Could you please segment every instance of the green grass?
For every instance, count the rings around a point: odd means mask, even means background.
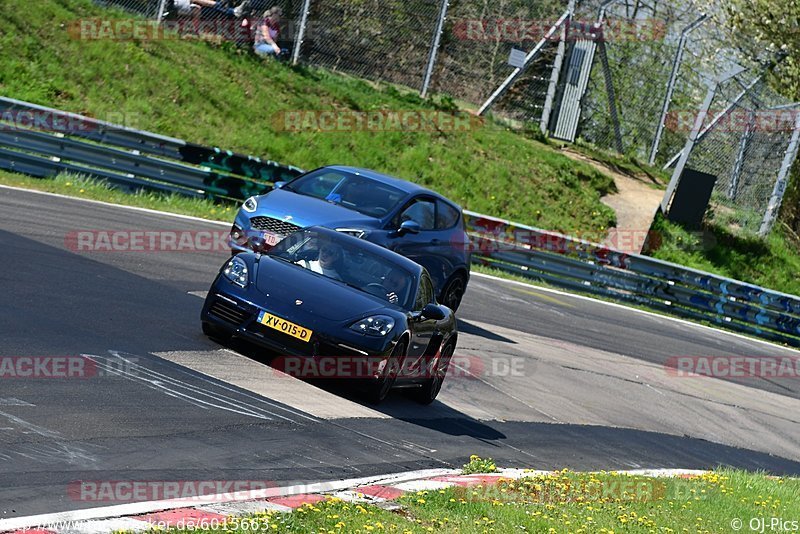
[[[13,50],[0,65],[0,94],[124,123],[136,127],[262,157],[308,169],[327,164],[349,164],[376,169],[430,186],[459,202],[464,208],[554,230],[588,232],[614,225],[614,211],[600,202],[600,197],[614,190],[613,179],[588,165],[574,162],[551,147],[492,122],[466,132],[442,131],[413,133],[398,131],[366,132],[285,132],[276,126],[275,117],[282,112],[302,110],[370,111],[377,110],[407,110],[426,111],[452,108],[451,100],[422,100],[413,94],[316,69],[289,66],[271,61],[266,62],[230,46],[193,41],[146,41],[76,40],[66,30],[77,18],[105,16],[115,12],[98,8],[86,0],[39,0],[34,11],[24,0],[6,0],[0,4],[0,49]],[[132,15],[117,12],[117,17],[128,18]]]
[[[648,253],[653,257],[708,272],[800,296],[800,256],[796,253],[800,247],[800,238],[785,225],[779,222],[766,239],[736,235],[722,226],[708,225],[703,232],[691,232],[658,216],[652,229],[660,236],[660,243],[657,249]]]
[[[785,528],[795,530],[800,513],[800,480],[767,478],[764,474],[725,470],[688,478],[650,478],[617,473],[581,474],[564,470],[546,475],[538,475],[516,480],[505,479],[495,486],[460,487],[407,494],[400,498],[401,509],[393,512],[366,505],[345,502],[335,499],[304,506],[290,514],[271,512],[235,519],[227,527],[211,528],[210,532],[242,533],[250,531],[339,533],[344,532],[419,532],[474,533],[497,532],[569,532],[582,533],[643,532],[731,532],[738,521],[742,521],[743,531],[748,532],[751,519],[765,518],[768,532],[771,518],[781,518]]]
[[[232,221],[238,209],[238,204],[224,203],[215,203],[210,200],[190,198],[178,195],[168,195],[143,191],[135,194],[130,194],[111,188],[105,182],[66,173],[51,179],[42,179],[0,170],[0,183],[7,185],[89,199],[186,215],[208,219],[228,222]]]

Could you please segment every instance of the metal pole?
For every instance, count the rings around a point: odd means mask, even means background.
[[[430,51],[420,96],[426,99],[440,46],[441,38],[443,31],[450,0],[442,0],[438,21]]]
[[[738,193],[739,181],[744,165],[746,152],[754,132],[755,118],[755,112],[752,110],[748,110],[747,122],[739,144],[739,148],[735,159],[728,191],[727,193],[730,200],[735,200]]]
[[[616,97],[605,45],[604,39],[601,39],[598,46],[600,53],[603,68],[610,113],[614,129],[616,149],[621,155],[623,152],[623,148],[620,125],[616,103]]]
[[[788,147],[766,211],[758,234],[763,238],[770,231],[778,214],[787,185],[789,172],[796,159],[800,145],[800,112],[796,116],[794,130]]]
[[[292,57],[292,64],[297,65],[300,57],[301,49],[306,30],[310,8],[311,0],[304,0],[302,9],[300,25],[294,46]]]
[[[705,117],[709,110],[718,87],[718,83],[709,81],[707,94],[698,114],[692,129],[683,150],[679,161],[674,170],[670,181],[661,203],[661,211],[666,214],[667,210],[689,157],[696,142],[704,121]]]
[[[552,70],[542,114],[540,121],[540,128],[543,134],[547,134],[549,130],[549,124],[558,84],[560,77],[566,52],[566,41],[570,25],[574,17],[575,4],[576,0],[570,0],[568,7],[569,15],[566,25],[562,29],[557,51]]]
[[[568,9],[558,20],[553,27],[548,30],[543,39],[539,41],[532,51],[526,57],[523,66],[515,69],[506,79],[494,92],[481,107],[478,112],[478,115],[483,115],[494,103],[498,99],[503,95],[514,82],[527,68],[530,64],[539,54],[544,46],[568,18],[570,14]]]
[[[159,24],[161,23],[164,16],[164,15],[166,0],[159,0],[159,2],[157,12],[157,21]]]
[[[671,74],[662,108],[662,112],[659,121],[648,164],[653,165],[658,151],[669,108],[671,104],[679,71],[682,61],[689,33],[701,25],[707,19],[707,15],[703,14],[694,22],[690,24],[682,31],[673,65]]]

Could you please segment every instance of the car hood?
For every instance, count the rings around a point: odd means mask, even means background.
[[[377,225],[379,220],[334,203],[280,189],[276,189],[269,193],[258,198],[258,208],[252,216],[264,215],[285,220],[287,216],[291,217],[290,222],[302,227],[316,226],[335,227],[344,227],[352,225],[359,227],[373,227]]]
[[[363,292],[357,289],[327,278],[295,265],[263,255],[257,266],[256,288],[265,296],[264,304],[267,309],[286,316],[308,315],[320,317],[333,322],[355,320],[370,313],[384,310],[388,304],[376,297]]]

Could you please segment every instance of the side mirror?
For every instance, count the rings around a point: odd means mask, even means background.
[[[400,227],[397,231],[398,235],[402,236],[406,234],[417,234],[421,231],[421,227],[416,221],[410,220],[406,220],[401,223]]]
[[[289,182],[283,181],[278,181],[273,184],[273,189],[279,189],[286,185]]]
[[[422,310],[420,318],[423,320],[431,319],[436,321],[443,320],[446,316],[444,311],[438,305],[430,303],[426,305]]]

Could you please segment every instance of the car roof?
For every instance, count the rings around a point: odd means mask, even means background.
[[[376,255],[393,263],[398,266],[419,276],[422,270],[422,266],[404,256],[401,255],[377,244],[364,240],[348,234],[320,226],[311,226],[298,231],[313,231],[331,238],[344,240],[348,245],[357,247]]]
[[[446,200],[450,203],[456,204],[438,193],[412,182],[374,171],[369,169],[348,166],[334,165],[323,167],[325,168],[353,173],[385,184],[393,186],[409,194],[424,193]]]

